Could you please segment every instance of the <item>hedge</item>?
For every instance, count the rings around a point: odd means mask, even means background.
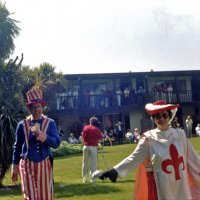
[[[53,155],[55,157],[60,157],[70,155],[79,154],[77,153],[82,153],[83,145],[81,144],[69,144],[68,142],[64,141],[62,141],[60,145],[57,149],[52,149]]]

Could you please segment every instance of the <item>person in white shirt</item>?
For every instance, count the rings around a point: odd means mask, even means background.
[[[138,142],[140,138],[140,133],[138,129],[139,128],[135,128],[134,131],[134,138],[136,143],[138,143]]]
[[[93,176],[97,176],[101,179],[109,178],[112,182],[116,182],[118,177],[123,178],[127,176],[127,174],[135,168],[138,168],[136,179],[134,197],[135,200],[189,200],[196,200],[200,199],[200,158],[188,139],[185,134],[184,130],[172,128],[170,124],[176,112],[179,105],[175,104],[166,104],[165,101],[161,100],[157,102],[146,104],[145,109],[151,117],[157,128],[148,131],[144,133],[133,153],[116,165],[111,169],[107,171],[96,171]]]
[[[126,139],[131,143],[135,142],[134,141],[134,136],[130,129],[128,129],[126,134],[125,135]]]
[[[198,123],[195,129],[197,135],[200,136],[200,123]]]
[[[71,144],[78,144],[78,141],[75,137],[73,133],[71,133],[69,139],[68,137],[68,142]]]
[[[186,121],[186,134],[188,138],[192,137],[192,128],[193,122],[192,118],[188,115]]]
[[[117,100],[117,106],[121,106],[122,92],[120,88],[117,88],[116,92]]]

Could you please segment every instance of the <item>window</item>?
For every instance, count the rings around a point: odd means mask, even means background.
[[[161,81],[157,81],[156,84],[157,86],[161,86],[166,85],[167,86],[171,85],[173,89],[174,87],[175,89],[175,81],[173,80],[163,80]]]
[[[178,87],[179,91],[183,91],[187,90],[186,81],[187,80],[178,80]]]

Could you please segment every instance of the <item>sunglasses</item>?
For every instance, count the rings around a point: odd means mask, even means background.
[[[169,118],[169,114],[167,113],[165,113],[161,114],[159,113],[154,115],[154,119],[158,120],[162,118],[164,119],[168,119]]]

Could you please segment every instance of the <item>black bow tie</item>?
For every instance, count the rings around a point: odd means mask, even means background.
[[[33,124],[38,123],[42,123],[42,119],[37,119],[39,120],[32,120],[31,123]]]

